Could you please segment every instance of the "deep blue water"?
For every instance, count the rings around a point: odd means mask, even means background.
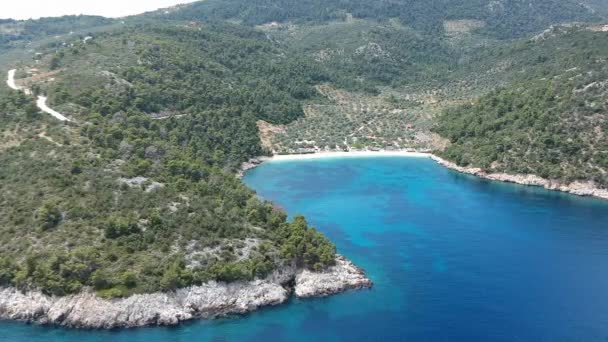
[[[212,321],[198,321],[176,328],[149,328],[115,332],[57,329],[0,322],[0,340],[17,341],[266,341],[397,340],[420,341],[608,341],[608,202],[516,185],[489,182],[447,170],[425,158],[345,158],[267,163],[247,173],[245,181],[263,197],[275,201],[291,214],[304,213],[310,222],[336,243],[340,252],[364,268],[375,283],[374,289],[348,293],[323,299],[295,300],[280,307],[265,309],[241,318]]]

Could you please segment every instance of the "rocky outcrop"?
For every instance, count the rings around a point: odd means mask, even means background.
[[[608,199],[608,189],[602,189],[598,187],[591,181],[585,182],[578,181],[568,184],[555,180],[550,180],[534,175],[515,175],[503,173],[488,173],[479,168],[469,167],[462,167],[436,156],[433,155],[430,157],[441,165],[459,172],[472,175],[491,180],[514,183],[523,185],[536,186],[542,187],[549,190],[553,190],[565,192],[581,196],[591,196],[604,199]]]
[[[279,284],[262,281],[255,281],[248,283],[225,284],[212,282],[201,286],[195,286],[168,293],[159,293],[135,295],[123,299],[105,300],[88,291],[80,294],[62,297],[47,296],[39,292],[22,293],[14,289],[4,289],[0,291],[0,318],[81,328],[92,328],[101,329],[138,327],[149,325],[174,325],[180,322],[198,317],[209,318],[235,313],[245,313],[263,306],[280,304],[289,298],[289,292]]]
[[[301,271],[296,277],[295,294],[299,298],[326,296],[344,291],[348,289],[360,289],[372,287],[372,282],[365,275],[364,271],[342,256],[336,257],[336,265],[323,272],[313,272],[306,270]]]
[[[266,279],[231,283],[211,282],[198,286],[194,286],[167,293],[140,294],[124,298],[107,300],[97,297],[93,291],[88,290],[76,295],[61,297],[49,296],[37,291],[21,292],[13,288],[0,288],[0,318],[70,327],[102,329],[138,327],[152,325],[175,325],[194,318],[214,318],[231,314],[243,314],[265,306],[281,304],[287,300],[291,294],[295,282],[296,295],[302,297],[324,296],[356,288],[371,287],[371,281],[365,277],[363,271],[341,256],[337,256],[336,265],[321,273],[297,270],[293,264],[286,265]]]
[[[256,167],[262,163],[264,162],[272,159],[272,157],[261,156],[250,159],[249,161],[245,162],[242,163],[237,175],[238,178],[242,178],[247,171]]]

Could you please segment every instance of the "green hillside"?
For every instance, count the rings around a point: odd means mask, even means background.
[[[478,166],[490,171],[530,174],[571,182],[577,180],[592,180],[604,187],[608,186],[608,142],[605,133],[608,128],[608,68],[605,57],[608,52],[608,40],[605,32],[593,32],[583,29],[572,29],[540,41],[531,41],[519,44],[510,49],[503,49],[491,56],[512,56],[513,63],[520,72],[510,85],[493,91],[471,104],[449,110],[439,117],[436,130],[440,134],[449,138],[452,144],[443,152],[444,156],[462,165]]]
[[[118,20],[91,17],[71,17],[26,21],[0,21],[0,64],[5,72],[17,67],[17,83],[49,97],[49,105],[74,120],[64,124],[36,110],[34,98],[0,85],[0,202],[0,285],[35,288],[59,295],[77,292],[88,285],[107,297],[174,289],[214,279],[228,281],[263,277],[287,262],[318,270],[334,263],[335,246],[299,217],[289,223],[282,209],[261,200],[235,176],[241,164],[250,158],[272,152],[309,152],[313,149],[407,148],[437,151],[450,160],[495,171],[529,173],[566,180],[592,180],[607,187],[606,94],[607,32],[592,32],[605,13],[594,1],[545,0],[539,1],[373,1],[208,0]],[[587,23],[554,27],[544,32],[550,25],[577,21]]]
[[[25,79],[35,92],[48,94],[54,107],[73,117],[75,124],[61,125],[36,110],[31,99],[18,92],[7,92],[0,103],[3,129],[8,142],[0,154],[2,161],[2,261],[2,283],[23,287],[34,287],[59,295],[78,291],[84,286],[94,286],[103,296],[120,296],[132,293],[168,290],[214,279],[230,281],[264,276],[284,263],[294,261],[303,267],[319,269],[334,262],[335,247],[300,218],[289,224],[283,211],[259,200],[233,175],[241,162],[262,153],[255,124],[258,117],[282,123],[301,115],[300,98],[311,97],[310,82],[322,77],[297,58],[284,58],[259,34],[247,28],[223,25],[207,27],[203,30],[160,26],[121,30],[102,34],[87,42],[75,38],[64,44],[52,44],[43,49],[36,67],[42,75],[54,73],[55,82]],[[165,119],[173,114],[186,116]]]
[[[66,16],[57,18],[44,18],[36,20],[28,20],[20,21],[8,19],[0,19],[0,51],[23,46],[32,41],[36,41],[44,38],[59,35],[72,34],[81,35],[91,31],[109,27],[118,24],[116,20],[95,16]]]
[[[348,14],[357,18],[383,20],[398,18],[405,24],[419,30],[427,32],[436,32],[442,29],[445,20],[474,19],[486,22],[485,32],[503,38],[511,38],[542,29],[554,23],[585,20],[596,18],[592,10],[576,1],[564,0],[546,0],[533,2],[517,0],[502,0],[498,1],[482,0],[417,0],[375,1],[356,0],[334,1],[256,0],[244,2],[240,0],[210,0],[200,2],[190,6],[185,6],[169,13],[159,12],[161,17],[183,20],[206,20],[227,19],[238,20],[247,25],[257,25],[275,21],[280,22],[290,21],[299,22],[322,22],[345,18]]]

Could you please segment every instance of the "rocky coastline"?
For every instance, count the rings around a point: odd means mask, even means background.
[[[341,255],[337,255],[336,260],[336,265],[330,268],[325,272],[314,272],[307,270],[303,270],[296,275],[294,292],[296,297],[303,298],[328,296],[349,290],[355,289],[372,288],[372,281],[365,277],[365,272]]]
[[[564,192],[585,197],[593,197],[608,200],[608,189],[603,189],[598,187],[591,181],[578,181],[567,184],[558,180],[554,180],[546,179],[536,175],[528,174],[524,175],[520,174],[497,173],[488,173],[477,167],[462,167],[426,151],[418,152],[410,150],[396,151],[354,151],[349,152],[339,151],[298,155],[286,155],[292,159],[313,159],[318,155],[321,157],[351,155],[355,156],[359,153],[364,152],[366,157],[372,154],[380,156],[384,155],[389,156],[400,156],[400,153],[405,153],[401,156],[416,156],[425,155],[432,159],[442,166],[461,173],[473,175],[485,179],[518,184],[522,185],[542,187],[548,190]],[[243,164],[238,174],[240,178],[249,170],[258,166],[262,163],[277,158],[283,158],[286,156],[282,155],[273,157],[260,157],[254,158]]]
[[[461,173],[468,174],[490,180],[519,184],[522,185],[543,187],[548,190],[560,191],[580,196],[594,197],[602,199],[608,200],[608,189],[602,189],[597,187],[593,182],[589,181],[585,182],[579,181],[568,184],[555,180],[550,180],[534,175],[516,175],[504,173],[487,173],[480,168],[470,167],[463,167],[434,155],[430,155],[431,159],[443,166]]]
[[[364,271],[342,256],[337,255],[335,265],[322,272],[313,272],[306,270],[299,270],[293,265],[286,265],[267,278],[246,282],[227,283],[213,282],[165,293],[140,294],[118,299],[104,299],[97,296],[90,289],[79,294],[61,297],[49,296],[37,291],[22,292],[14,288],[0,288],[0,319],[24,321],[25,322],[76,328],[99,329],[130,328],[158,325],[175,325],[185,321],[199,318],[210,319],[233,314],[244,314],[266,306],[278,305],[287,301],[292,294],[302,298],[325,296],[353,289],[372,288],[372,282],[365,275]]]
[[[245,162],[242,163],[237,175],[238,178],[242,178],[247,171],[257,167],[258,166],[262,163],[266,161],[268,161],[272,159],[272,157],[264,156],[261,156],[250,159],[249,161]]]

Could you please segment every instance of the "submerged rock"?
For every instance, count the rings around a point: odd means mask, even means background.
[[[352,289],[371,287],[371,281],[365,277],[363,271],[338,254],[336,258],[336,265],[323,272],[298,271],[293,264],[286,265],[265,279],[246,282],[223,283],[214,281],[198,286],[194,286],[167,293],[140,294],[118,299],[102,299],[89,289],[79,294],[61,297],[49,296],[37,291],[22,292],[14,288],[0,288],[0,318],[14,320],[79,328],[109,329],[114,328],[128,328],[152,325],[175,325],[194,318],[214,318],[232,314],[244,314],[264,306],[281,304],[288,299],[292,291],[288,284],[295,285],[296,295],[300,297],[324,296]]]

